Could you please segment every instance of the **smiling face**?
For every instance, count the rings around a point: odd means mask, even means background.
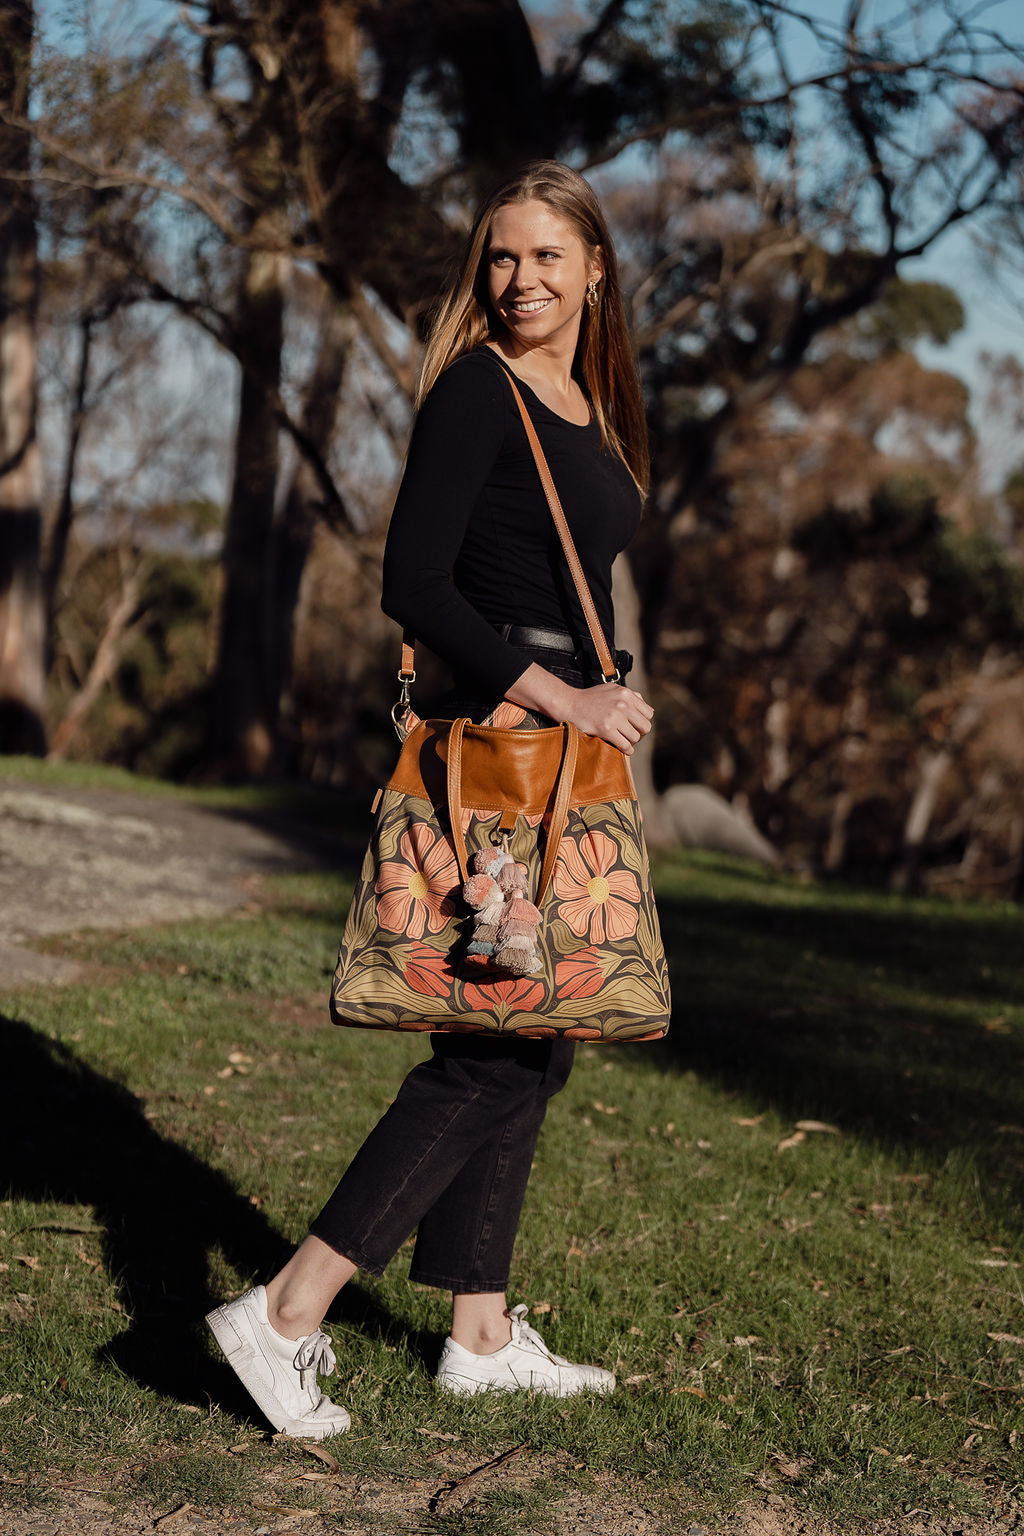
[[[589,279],[600,281],[603,272],[597,255],[590,255],[575,229],[546,203],[534,200],[501,206],[492,219],[487,253],[488,291],[493,308],[515,340],[530,349],[547,343],[574,352]]]

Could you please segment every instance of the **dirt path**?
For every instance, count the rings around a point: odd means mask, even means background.
[[[12,1508],[0,1486],[0,1536],[140,1536],[153,1531],[175,1536],[349,1536],[366,1536],[369,1531],[386,1532],[388,1536],[424,1536],[438,1519],[457,1517],[460,1531],[492,1528],[483,1497],[521,1490],[542,1479],[549,1485],[559,1483],[558,1457],[527,1456],[494,1471],[465,1462],[439,1463],[437,1479],[396,1481],[337,1473],[281,1474],[244,1510],[179,1504],[165,1509],[135,1502],[128,1508],[97,1479],[80,1478],[74,1486],[52,1484],[45,1502],[33,1508]],[[696,1512],[701,1506],[682,1491],[674,1508],[647,1500],[642,1485],[629,1488],[599,1474],[593,1492],[568,1492],[547,1507],[541,1526],[525,1516],[524,1534],[540,1528],[555,1536],[759,1536],[992,1536],[1022,1529],[1015,1516],[985,1520],[957,1515],[928,1515],[918,1511],[882,1521],[850,1520],[839,1524],[802,1512],[781,1494],[771,1493],[739,1510],[717,1515]],[[323,1516],[295,1504],[295,1488],[314,1484],[325,1506]]]

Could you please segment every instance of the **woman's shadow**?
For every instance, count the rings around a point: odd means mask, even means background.
[[[227,1366],[213,1358],[202,1319],[222,1298],[211,1291],[208,1256],[217,1247],[239,1275],[266,1278],[291,1251],[285,1236],[226,1177],[148,1124],[142,1102],[128,1089],[95,1071],[61,1043],[37,1032],[22,1020],[0,1015],[3,1069],[0,1079],[0,1114],[9,1194],[13,1198],[89,1206],[102,1233],[103,1259],[130,1322],[127,1330],[97,1349],[98,1361],[115,1365],[141,1384],[185,1403],[206,1396],[231,1412],[253,1417],[254,1407]],[[388,1341],[404,1335],[415,1354],[429,1360],[433,1342],[429,1335],[412,1335],[359,1285],[348,1287],[335,1314]]]

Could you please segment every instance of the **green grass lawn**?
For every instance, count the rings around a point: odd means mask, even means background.
[[[911,901],[790,881],[707,856],[677,857],[655,871],[676,1002],[673,1035],[657,1045],[579,1048],[572,1081],[549,1113],[523,1220],[514,1290],[558,1352],[614,1367],[622,1385],[608,1401],[443,1400],[430,1379],[446,1323],[445,1296],[408,1284],[405,1250],[381,1281],[357,1279],[330,1315],[341,1381],[328,1389],[353,1412],[353,1433],[329,1446],[341,1465],[400,1480],[426,1478],[440,1441],[485,1458],[515,1444],[554,1454],[581,1486],[597,1475],[640,1477],[663,1507],[723,1509],[770,1488],[837,1520],[919,1509],[1008,1510],[1019,1488],[1024,1422],[1024,1071],[1024,993],[1018,908]],[[28,1498],[56,1474],[102,1474],[124,1496],[248,1508],[270,1466],[304,1453],[267,1437],[201,1326],[210,1304],[272,1272],[425,1045],[421,1038],[332,1030],[325,1001],[353,871],[268,880],[261,900],[233,917],[114,936],[85,933],[62,947],[87,965],[87,983],[4,995],[0,1111],[9,1189],[0,1211],[0,1447],[9,1488]],[[287,1504],[318,1503],[315,1480],[289,1492]]]

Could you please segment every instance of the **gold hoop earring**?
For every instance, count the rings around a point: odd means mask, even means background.
[[[595,279],[590,279],[587,286],[586,295],[586,300],[589,308],[592,312],[597,309],[599,302],[597,283]]]

